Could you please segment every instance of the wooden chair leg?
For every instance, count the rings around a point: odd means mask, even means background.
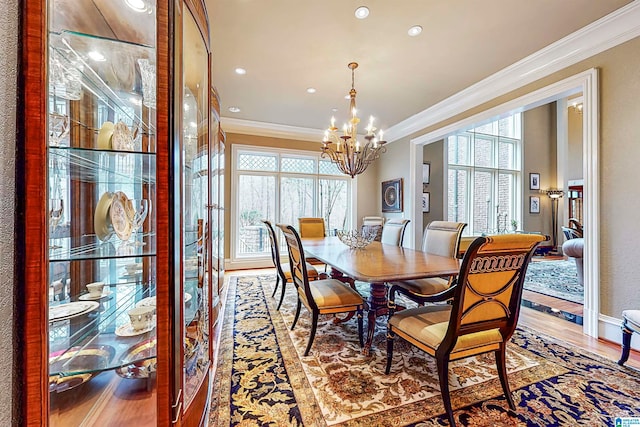
[[[451,427],[455,427],[456,425],[451,404],[449,388],[448,377],[448,365],[449,361],[446,359],[441,359],[436,356],[437,364],[437,369],[438,373],[442,399],[445,410],[447,414],[448,420]]]
[[[395,334],[392,332],[388,330],[387,333],[387,358],[386,363],[385,374],[389,374],[392,362],[393,352],[394,340]]]
[[[298,320],[300,314],[301,308],[301,300],[298,298],[297,302],[297,306],[296,311],[293,322],[291,328],[291,330],[293,330]]]
[[[318,313],[314,312],[312,314],[312,325],[308,342],[306,349],[303,356],[307,356],[313,343],[315,336],[315,335],[317,328],[318,317]]]
[[[359,341],[361,349],[364,345],[363,334],[363,309],[359,308],[357,312],[358,329]]]
[[[508,381],[506,365],[506,344],[502,343],[500,349],[495,352],[495,356],[496,360],[497,368],[500,380],[506,399],[510,408],[515,411],[516,409],[510,389]]]
[[[626,320],[622,327],[622,352],[620,360],[619,359],[618,364],[622,366],[629,358],[631,345],[632,331],[626,327]]]
[[[277,308],[277,310],[280,310],[280,308],[283,302],[285,295],[286,290],[286,286],[287,282],[285,278],[282,278],[282,286],[280,299]]]
[[[271,296],[273,298],[275,295],[278,288],[278,286],[280,281],[280,277],[277,273],[276,278],[276,284],[275,284],[273,292]]]

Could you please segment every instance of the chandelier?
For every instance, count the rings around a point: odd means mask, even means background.
[[[337,134],[338,129],[335,125],[335,117],[331,117],[331,126],[325,131],[321,157],[328,157],[338,167],[340,171],[352,177],[365,171],[372,162],[379,158],[381,153],[386,152],[385,143],[382,130],[380,130],[377,138],[374,133],[376,129],[373,125],[374,118],[370,117],[364,138],[366,142],[362,143],[358,140],[357,127],[360,120],[357,116],[356,103],[356,91],[354,87],[354,70],[359,66],[354,61],[347,65],[352,74],[352,86],[349,92],[351,120],[343,125],[342,135]]]

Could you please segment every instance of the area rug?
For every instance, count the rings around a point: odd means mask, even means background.
[[[295,294],[289,289],[281,313],[275,310],[275,301],[270,297],[275,276],[245,276],[230,281],[212,403],[210,426],[434,426],[447,425],[432,358],[397,340],[391,375],[384,375],[384,320],[379,324],[370,357],[362,356],[358,348],[356,320],[336,325],[331,317],[321,318],[316,339],[308,357],[302,357],[309,329],[309,315],[304,309],[294,332],[288,329],[295,307]],[[492,354],[453,363],[449,379],[452,390],[452,401],[458,425],[491,426],[613,425],[613,417],[640,416],[640,392],[637,386],[640,376],[630,368],[624,368],[591,354],[580,354],[546,337],[541,337],[528,330],[518,329],[509,346],[508,357],[509,379],[518,411],[509,411],[498,380]]]
[[[584,287],[578,283],[576,265],[574,260],[557,260],[555,261],[534,261],[530,262],[525,279],[525,289],[581,304],[584,302]]]

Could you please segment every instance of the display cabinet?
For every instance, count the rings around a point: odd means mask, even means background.
[[[19,424],[24,425],[119,425],[200,425],[206,417],[217,336],[214,327],[221,303],[218,215],[220,170],[217,166],[220,147],[219,102],[212,99],[208,19],[203,1],[164,2],[153,0],[26,0],[23,5],[22,69],[21,90],[24,99],[19,150],[20,216],[17,244],[22,313],[19,320],[23,352],[20,372],[25,379]]]

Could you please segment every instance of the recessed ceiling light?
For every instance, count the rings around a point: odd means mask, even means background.
[[[355,17],[359,19],[364,19],[368,17],[369,13],[369,9],[365,6],[360,6],[362,7],[358,7],[355,11]]]
[[[125,0],[125,2],[129,7],[135,11],[139,12],[143,12],[147,9],[147,5],[145,1],[143,0]]]
[[[90,51],[88,54],[89,58],[95,61],[102,62],[106,60],[105,56],[99,52],[97,51]]]
[[[312,87],[310,87],[306,89],[307,93],[311,94],[316,93],[316,89]]]
[[[228,108],[229,111],[233,113],[237,113],[241,111],[239,107],[232,106]]]
[[[245,75],[246,73],[246,69],[239,67],[235,69],[235,73],[239,75]]]
[[[422,32],[423,28],[419,25],[416,25],[409,28],[408,33],[409,36],[414,37],[418,35]]]
[[[337,112],[338,110],[338,108],[332,108],[332,112]]]
[[[350,99],[350,95],[348,94],[349,95],[345,95],[344,99],[350,100],[348,99]]]

